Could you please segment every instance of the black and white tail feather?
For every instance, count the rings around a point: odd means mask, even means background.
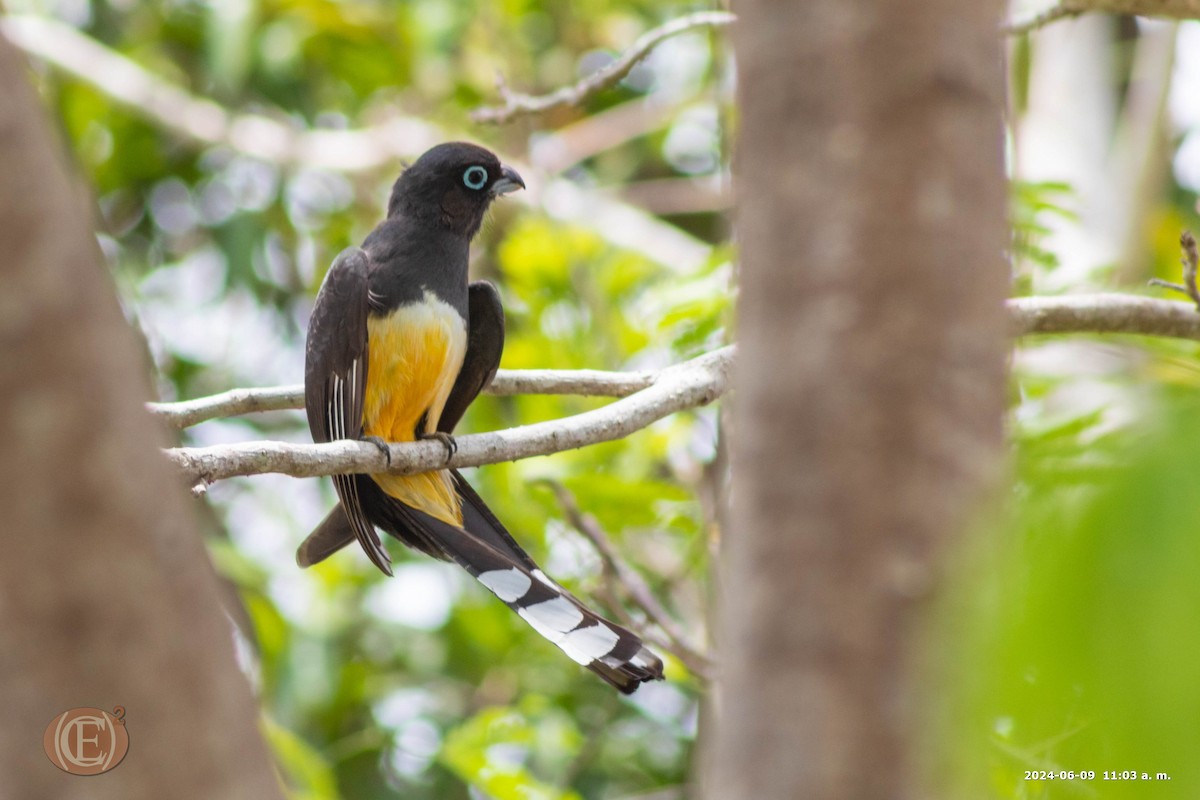
[[[623,693],[632,693],[642,682],[662,679],[663,662],[644,645],[638,636],[592,611],[546,575],[515,542],[468,485],[465,493],[461,487],[467,481],[455,474],[464,502],[464,528],[457,528],[397,502],[400,513],[429,540],[437,542],[446,557],[460,565],[546,639],[561,649],[569,658],[586,667]],[[477,520],[489,522],[489,541],[475,533]]]
[[[632,693],[642,682],[662,679],[662,662],[634,633],[598,615],[547,576],[512,537],[460,473],[452,469],[453,482],[463,503],[464,528],[453,526],[407,506],[384,494],[368,476],[352,476],[355,486],[352,496],[360,499],[379,525],[406,543],[440,559],[454,561],[564,653],[624,693]],[[301,545],[296,559],[303,568],[322,561],[358,537],[340,503]]]

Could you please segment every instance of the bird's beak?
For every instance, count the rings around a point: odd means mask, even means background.
[[[525,188],[525,184],[522,178],[515,170],[508,166],[502,166],[501,171],[501,177],[492,185],[491,194],[496,195],[501,195]]]

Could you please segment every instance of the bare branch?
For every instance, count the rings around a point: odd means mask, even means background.
[[[655,371],[613,372],[597,370],[567,370],[532,369],[528,370],[499,370],[486,392],[499,396],[510,396],[526,394],[563,394],[589,396],[624,397],[646,388],[655,382],[659,373]]]
[[[1150,279],[1149,284],[1166,288],[1187,295],[1193,302],[1197,310],[1200,311],[1200,291],[1197,287],[1197,269],[1200,258],[1197,249],[1197,243],[1192,233],[1185,230],[1180,236],[1180,244],[1183,254],[1181,260],[1183,279],[1183,284],[1175,283],[1156,278]]]
[[[529,142],[529,157],[534,166],[549,174],[559,174],[590,158],[667,127],[677,116],[688,101],[671,104],[657,102],[655,96],[643,96],[582,117],[552,131],[543,132]]]
[[[1091,12],[1177,19],[1200,19],[1200,0],[1060,0],[1043,11],[1027,19],[1015,21],[1003,27],[1002,32],[1009,35],[1020,35],[1029,33],[1053,22]]]
[[[599,409],[564,418],[501,431],[459,437],[457,453],[447,461],[444,445],[434,440],[390,445],[390,470],[383,454],[372,444],[349,440],[317,445],[307,445],[264,441],[206,447],[167,449],[166,454],[192,485],[236,476],[276,472],[298,477],[353,473],[381,473],[410,474],[445,467],[468,467],[545,455],[624,437],[670,414],[712,402],[728,390],[734,349],[730,346],[658,372],[651,386]]]
[[[1011,36],[1016,36],[1026,34],[1059,20],[1078,16],[1086,12],[1087,8],[1076,8],[1080,4],[1074,0],[1062,0],[1058,3],[1037,14],[1022,20],[1012,22],[1002,27],[1002,32]]]
[[[658,373],[653,371],[615,372],[592,370],[499,370],[486,392],[498,396],[510,396],[526,394],[564,394],[584,396],[625,397],[653,384]],[[152,415],[174,428],[183,429],[211,419],[228,417],[258,412],[304,408],[304,390],[302,384],[276,387],[235,389],[194,400],[145,404]]]
[[[589,540],[631,601],[666,635],[667,642],[661,643],[693,673],[705,678],[711,678],[712,661],[699,650],[689,644],[688,637],[657,598],[645,580],[619,554],[611,541],[594,517],[582,512],[572,493],[560,483],[546,479],[546,484],[552,489],[568,521],[575,529]]]
[[[513,92],[508,89],[502,78],[497,80],[497,88],[505,103],[499,106],[481,107],[472,112],[472,119],[479,123],[505,124],[520,116],[539,114],[566,106],[576,106],[596,94],[617,84],[663,40],[698,27],[715,27],[727,25],[736,20],[735,15],[725,12],[696,12],[668,22],[644,34],[614,61],[574,84],[560,88],[548,94],[536,96]]]
[[[1114,293],[1018,298],[1007,301],[1015,335],[1090,333],[1129,334],[1200,340],[1200,317],[1192,306],[1185,303],[1132,295]],[[500,370],[487,393],[500,396],[527,394],[567,394],[587,396],[626,397],[655,384],[660,373],[648,371],[622,373],[591,370]],[[152,414],[172,427],[183,429],[207,420],[255,412],[304,408],[303,386],[290,386],[235,389],[215,395],[186,401],[146,404]]]
[[[1006,301],[1013,320],[1013,330],[1016,335],[1086,333],[1128,334],[1200,340],[1200,314],[1188,303],[1116,293],[1017,298]]]
[[[191,400],[174,402],[146,402],[146,408],[155,417],[173,428],[183,429],[211,419],[237,416],[249,413],[304,408],[304,393],[302,384],[289,386],[232,389],[221,393]]]

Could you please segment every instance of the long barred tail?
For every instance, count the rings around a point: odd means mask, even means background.
[[[641,682],[662,679],[662,662],[634,633],[597,615],[552,581],[539,569],[530,572],[493,552],[485,553],[477,551],[458,560],[481,583],[519,615],[544,637],[557,646],[571,659],[589,668],[622,692],[631,694]]]
[[[414,547],[439,558],[455,561],[564,653],[624,693],[631,693],[643,682],[663,679],[663,663],[634,633],[596,614],[547,576],[512,537],[459,472],[451,470],[456,489],[463,502],[463,528],[455,527],[407,506],[386,494],[366,475],[355,476],[366,516],[375,524]],[[296,558],[302,567],[316,563],[355,539],[339,505],[301,546]]]
[[[539,633],[562,650],[568,657],[591,670],[623,693],[632,693],[643,682],[663,679],[663,662],[631,631],[599,616],[546,576],[501,527],[490,530],[486,541],[472,529],[481,518],[491,522],[495,519],[474,493],[470,491],[463,496],[472,510],[465,515],[466,530],[454,527],[407,507],[402,508],[411,525],[420,528],[424,537],[435,540],[448,558],[458,563],[498,598],[509,606]],[[496,546],[505,541],[512,542],[513,552],[507,547]]]
[[[545,575],[461,475],[452,470],[453,481],[463,502],[463,528],[453,526],[402,504],[380,491],[370,493],[368,512],[380,526],[407,541],[420,541],[426,551],[459,564],[534,628],[576,662],[582,664],[622,692],[631,694],[642,682],[662,679],[662,662],[634,633],[596,614]]]

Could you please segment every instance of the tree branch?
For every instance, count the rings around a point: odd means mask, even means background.
[[[1029,18],[1012,22],[1002,28],[1002,32],[1009,35],[1020,35],[1029,33],[1053,22],[1091,12],[1177,19],[1200,19],[1200,0],[1060,0],[1056,4]]]
[[[1147,335],[1200,341],[1200,314],[1188,303],[1114,293],[1017,298],[1006,301],[1013,321],[1013,330],[1016,335],[1089,333]]]
[[[1029,33],[1061,19],[1072,18],[1087,12],[1087,8],[1076,8],[1080,4],[1075,0],[1061,0],[1058,3],[1030,17],[1009,23],[1002,27],[1002,32],[1011,36],[1017,36]]]
[[[522,116],[540,114],[566,106],[577,106],[592,96],[617,84],[660,43],[668,38],[699,27],[716,27],[730,24],[737,18],[728,12],[697,12],[670,21],[642,35],[614,61],[572,85],[562,87],[550,93],[536,96],[510,91],[501,76],[497,80],[497,88],[504,101],[502,105],[481,107],[472,112],[471,118],[478,123],[504,124]]]
[[[658,373],[653,371],[613,372],[594,370],[538,370],[499,370],[485,393],[497,396],[510,396],[528,394],[564,394],[584,396],[625,397],[652,385]],[[229,417],[258,412],[304,408],[304,388],[301,384],[276,387],[235,389],[193,400],[145,404],[152,415],[174,428],[183,429],[211,419]]]
[[[1113,293],[1017,298],[1006,301],[1016,335],[1091,333],[1142,335],[1200,340],[1200,315],[1187,303],[1133,295]],[[654,385],[663,373],[653,371],[613,372],[590,370],[500,370],[486,393],[499,396],[530,394],[566,394],[586,396],[626,397]],[[264,411],[304,408],[303,386],[292,385],[279,387],[243,388],[193,400],[145,404],[152,415],[174,428],[182,429],[208,420]],[[732,359],[732,347],[713,355]]]
[[[279,387],[239,388],[196,399],[176,402],[147,402],[145,406],[151,415],[173,428],[182,429],[213,419],[238,416],[250,413],[304,408],[304,385],[288,385]]]
[[[572,493],[558,481],[546,480],[546,484],[551,488],[569,523],[590,542],[631,601],[665,634],[665,641],[658,642],[681,661],[691,672],[705,679],[712,679],[712,661],[698,649],[689,644],[688,637],[676,622],[674,618],[659,601],[645,580],[619,554],[616,548],[593,516],[583,513]]]
[[[207,483],[235,476],[276,472],[300,478],[343,473],[379,473],[410,474],[445,467],[468,467],[545,455],[624,437],[670,414],[712,402],[728,390],[734,349],[727,347],[658,372],[650,386],[604,407],[565,418],[501,431],[457,437],[458,451],[448,461],[442,443],[429,441],[390,445],[390,469],[384,455],[372,444],[348,440],[310,445],[265,441],[194,448],[172,448],[165,453],[192,483]]]
[[[1193,302],[1197,311],[1200,311],[1200,290],[1197,286],[1197,271],[1200,264],[1200,252],[1198,252],[1196,239],[1191,232],[1185,230],[1180,236],[1180,244],[1183,254],[1181,260],[1183,283],[1179,284],[1156,278],[1149,280],[1150,285],[1164,287],[1187,295]]]

